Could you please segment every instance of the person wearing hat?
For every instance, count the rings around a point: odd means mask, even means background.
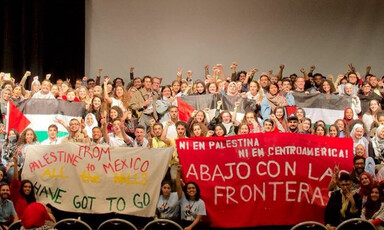
[[[299,132],[298,125],[298,120],[297,116],[293,115],[292,115],[290,116],[289,116],[287,120],[288,120],[288,128],[287,132],[290,133],[297,133]]]
[[[29,204],[25,210],[23,215],[21,218],[21,226],[22,224],[21,230],[49,230],[54,229],[53,226],[55,223],[55,219],[53,215],[48,213],[47,207],[40,203],[34,202],[30,204]]]

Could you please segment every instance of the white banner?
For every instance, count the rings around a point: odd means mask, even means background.
[[[154,216],[157,202],[159,197],[161,182],[166,172],[174,148],[162,148],[154,149],[144,148],[112,147],[100,145],[83,145],[75,143],[67,143],[58,145],[46,145],[28,146],[26,158],[22,175],[22,179],[31,180],[34,185],[38,201],[51,204],[56,208],[66,211],[88,213],[104,213],[113,212],[146,217]]]

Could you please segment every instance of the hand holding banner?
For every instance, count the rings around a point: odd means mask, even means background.
[[[36,191],[38,201],[51,204],[57,208],[65,211],[89,213],[106,213],[113,212],[148,217],[154,215],[159,194],[161,182],[166,172],[168,164],[174,150],[172,147],[160,149],[117,147],[86,145],[71,143],[56,145],[28,146],[22,177],[24,179],[31,180]]]
[[[180,161],[183,166],[183,174],[186,181],[196,181],[201,189],[202,198],[206,204],[208,215],[214,227],[234,228],[269,225],[290,225],[306,220],[322,221],[325,206],[329,198],[328,193],[328,185],[332,177],[334,165],[339,164],[341,169],[351,171],[353,159],[352,141],[350,138],[333,138],[302,134],[274,133],[257,134],[219,138],[193,138],[176,140]]]

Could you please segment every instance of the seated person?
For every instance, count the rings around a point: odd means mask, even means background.
[[[362,202],[362,198],[356,192],[352,190],[352,180],[350,175],[346,173],[343,173],[338,180],[338,185],[340,188],[340,190],[333,191],[325,209],[324,221],[326,225],[328,230],[334,230],[341,223],[346,220],[353,218],[359,218],[361,214]]]
[[[8,229],[8,226],[14,222],[16,222],[18,219],[13,203],[9,198],[10,198],[10,188],[8,184],[5,183],[0,185],[0,203],[1,201],[0,210],[0,224],[1,228]]]

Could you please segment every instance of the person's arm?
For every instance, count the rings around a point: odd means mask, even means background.
[[[130,80],[133,81],[134,79],[134,67],[130,67]]]
[[[83,142],[86,143],[90,143],[90,141],[91,141],[89,136],[88,135],[86,130],[82,128],[81,132],[83,133],[84,137]]]
[[[87,77],[85,76],[83,76],[82,80],[82,84],[81,85],[86,87],[87,85]]]
[[[183,69],[179,68],[178,69],[176,77],[176,80],[180,82],[181,84],[182,78],[182,70]]]
[[[223,101],[219,100],[217,101],[217,105],[215,113],[215,119],[219,119],[220,112],[222,104],[222,102]]]
[[[237,116],[237,112],[238,108],[240,105],[240,101],[237,101],[233,104],[235,105],[232,117],[232,121],[234,124],[237,120],[236,118]]]
[[[20,82],[20,86],[24,87],[26,81],[29,76],[31,76],[31,72],[30,71],[26,71]]]
[[[276,125],[276,126],[280,132],[286,132],[286,131],[282,125],[278,120],[274,114],[271,114],[270,117],[271,121],[272,119]]]
[[[363,84],[363,80],[359,72],[355,72],[358,79],[358,84],[361,85]]]
[[[192,223],[192,224],[183,229],[186,230],[192,230],[193,228],[194,227],[199,223],[202,217],[202,215],[196,215],[195,219]]]
[[[18,156],[16,153],[13,158],[14,175],[13,176],[14,179],[19,180],[18,164]]]
[[[156,123],[155,118],[154,120],[153,118],[149,120],[150,126],[150,135],[153,137],[155,137],[153,129],[154,124]]]
[[[171,143],[170,138],[169,140],[166,136],[168,129],[169,125],[173,124],[174,123],[170,120],[166,122],[165,126],[161,135],[159,139],[164,142],[167,146],[170,146]],[[152,127],[151,128],[152,130]]]
[[[98,69],[98,74],[96,78],[95,85],[100,85],[101,79],[101,74],[103,70],[104,69],[99,68],[101,69]]]
[[[209,72],[209,65],[205,65],[204,67],[205,71],[205,77],[207,80],[207,76],[210,75]]]
[[[187,79],[186,77],[187,82],[190,82],[192,78],[192,74],[193,74],[192,70],[188,70],[187,73]]]
[[[243,84],[248,84],[249,82],[249,78],[250,80],[251,76],[255,74],[258,70],[259,69],[255,68],[247,72],[246,77],[242,83]]]
[[[104,89],[103,91],[104,95],[104,99],[108,104],[112,104],[112,98],[108,95],[107,88],[108,83],[110,79],[108,76],[106,77],[105,78],[103,83],[104,85]]]
[[[354,194],[350,191],[349,191],[346,197],[347,197],[350,202],[351,206],[349,210],[349,211],[351,214],[355,214],[358,213],[359,209],[356,205],[356,202],[354,198]]]
[[[102,127],[102,131],[104,139],[105,142],[109,144],[110,140],[107,129],[106,118],[102,118],[101,121]]]
[[[178,196],[179,201],[182,197],[182,192],[183,194],[181,183],[181,167],[183,166],[179,165],[177,167],[176,183],[176,189]]]
[[[169,122],[168,120],[164,126],[163,131],[161,137],[161,139],[165,139],[168,131],[169,125],[173,124],[172,120],[169,120]]]
[[[313,73],[316,67],[313,65],[314,66],[310,66],[310,70],[308,74],[309,77],[309,75],[313,76]]]
[[[332,178],[328,186],[328,190],[332,192],[333,191],[337,189],[338,178],[339,170],[339,166],[337,165],[335,165],[334,170],[334,174],[333,172]]]
[[[335,88],[338,88],[338,85],[340,81],[344,78],[344,75],[341,74],[340,73],[334,83]]]
[[[225,81],[226,79],[225,73],[224,72],[223,65],[221,64],[217,64],[217,68],[221,71],[219,72],[221,80]]]
[[[303,67],[302,69],[301,67],[300,72],[303,74],[305,81],[309,79],[308,75]]]
[[[210,109],[210,107],[209,109],[208,107],[204,109],[204,111],[207,115],[208,113],[209,121],[213,119],[214,118]]]
[[[126,143],[132,146],[133,146],[133,142],[131,138],[126,134],[125,130],[125,126],[124,122],[120,122],[120,130],[122,134],[125,144]]]
[[[236,61],[235,63],[234,61],[230,67],[231,77],[231,81],[236,81],[237,79],[236,71],[237,65]]]
[[[278,80],[281,80],[283,75],[283,71],[285,66],[284,64],[281,64],[280,67],[278,74],[276,75],[278,78]]]
[[[65,124],[64,120],[60,119],[56,119],[58,123],[62,125],[68,132],[71,137],[73,134],[73,133],[70,129],[70,127]]]

